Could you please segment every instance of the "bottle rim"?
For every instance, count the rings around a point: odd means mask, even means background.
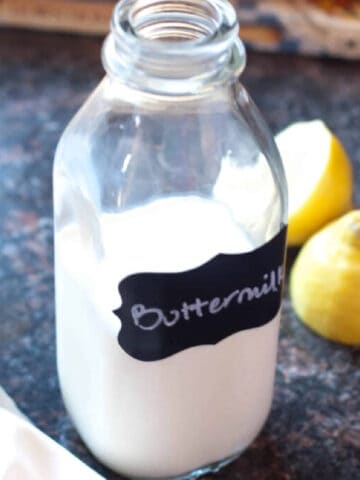
[[[214,82],[223,81],[232,76],[240,74],[245,64],[245,49],[238,36],[239,26],[235,9],[227,0],[123,0],[116,5],[112,19],[111,31],[104,44],[103,53],[103,63],[108,75],[122,79],[126,84],[142,90],[165,91],[169,93],[177,93],[193,91]]]

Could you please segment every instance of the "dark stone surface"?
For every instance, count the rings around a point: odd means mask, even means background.
[[[52,159],[58,138],[70,118],[103,75],[99,54],[101,43],[100,39],[1,30],[0,35],[0,330],[0,382],[39,428],[111,479],[119,478],[99,466],[80,441],[62,405],[55,369],[52,246],[52,215],[51,182]],[[360,350],[330,343],[313,334],[298,322],[286,295],[282,325],[273,409],[265,428],[253,445],[238,460],[219,475],[220,479],[272,480],[353,479],[360,477]],[[360,64],[326,60],[317,60],[251,54],[244,82],[275,132],[294,120],[321,117],[340,136],[354,162],[356,183],[360,187],[360,83]],[[296,252],[289,252],[290,263]],[[360,188],[355,195],[360,202]]]

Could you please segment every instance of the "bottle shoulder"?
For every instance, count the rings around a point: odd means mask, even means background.
[[[59,143],[55,161],[55,171],[69,178],[76,185],[81,184],[90,199],[96,194],[97,201],[105,208],[125,208],[167,195],[196,195],[216,200],[231,207],[239,222],[251,224],[254,231],[258,228],[258,218],[267,217],[270,224],[279,225],[286,222],[286,186],[280,158],[270,131],[245,90],[240,84],[234,83],[225,87],[214,94],[182,98],[144,98],[125,96],[123,92],[115,91],[110,79],[105,78],[70,123]]]

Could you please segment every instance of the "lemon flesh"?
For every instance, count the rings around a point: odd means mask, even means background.
[[[290,294],[295,312],[306,325],[319,334],[331,340],[350,345],[360,345],[360,296],[359,292],[360,278],[360,210],[354,210],[326,227],[316,234],[305,244],[295,262],[290,275]]]
[[[276,136],[276,142],[282,157],[289,190],[289,212],[288,245],[300,245],[327,223],[351,209],[352,201],[352,170],[351,163],[341,143],[321,120],[294,123]]]

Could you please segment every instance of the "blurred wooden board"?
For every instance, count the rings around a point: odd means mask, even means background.
[[[352,59],[360,59],[360,1],[359,5],[359,16],[343,15],[336,11],[332,13],[321,9],[311,0],[232,0],[238,11],[241,28],[240,36],[252,48],[265,51],[280,51],[319,55],[327,55]],[[30,28],[106,35],[109,29],[111,14],[116,1],[112,0],[0,0],[0,24]]]
[[[243,2],[237,0],[237,8],[242,28],[241,36],[246,40],[248,44],[257,49],[273,51],[281,51],[320,55],[325,55],[353,59],[360,59],[360,1],[355,13],[351,14],[339,10],[327,11],[320,8],[313,1],[295,0],[291,1],[281,0],[255,0],[251,2]]]
[[[94,34],[104,34],[109,31],[110,21],[111,15],[116,1],[108,0],[0,0],[0,24],[21,27],[48,30],[74,32]]]

